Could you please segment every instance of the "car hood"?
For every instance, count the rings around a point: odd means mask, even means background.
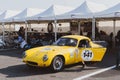
[[[70,53],[72,50],[72,53],[75,49],[75,47],[65,46],[54,46],[50,45],[52,46],[46,46],[34,48],[28,50],[26,51],[29,55],[29,53],[34,54],[42,54],[40,53],[47,54],[52,54],[50,53],[55,54],[59,54]]]

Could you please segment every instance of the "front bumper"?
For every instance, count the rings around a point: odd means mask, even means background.
[[[27,65],[39,67],[49,67],[51,63],[51,60],[48,60],[44,62],[42,59],[37,60],[39,59],[23,59],[23,62],[27,64]]]

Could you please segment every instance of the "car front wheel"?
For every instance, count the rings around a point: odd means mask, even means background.
[[[52,70],[55,71],[61,71],[63,69],[64,65],[64,61],[62,57],[58,56],[56,56],[53,60],[51,66]]]

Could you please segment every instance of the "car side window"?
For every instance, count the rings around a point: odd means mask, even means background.
[[[88,40],[84,39],[85,40],[80,40],[78,47],[86,47],[86,48],[90,47],[89,42]]]
[[[76,46],[77,44],[77,40],[75,39],[69,39],[66,44],[66,45],[71,46]]]

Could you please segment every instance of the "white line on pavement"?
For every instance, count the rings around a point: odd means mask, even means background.
[[[84,76],[79,77],[72,80],[81,80],[95,75],[103,72],[107,71],[116,67],[116,65],[113,66],[99,70],[95,72],[88,74]]]

